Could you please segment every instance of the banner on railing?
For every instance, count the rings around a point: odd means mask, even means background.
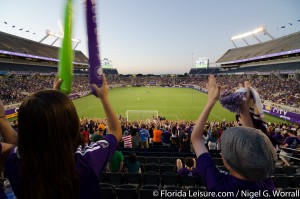
[[[19,107],[18,107],[11,109],[7,109],[5,112],[6,118],[8,119],[13,118],[18,116],[18,111]],[[81,96],[80,94],[73,94],[69,95],[69,97],[72,101],[73,100],[80,98]],[[82,96],[86,96],[87,95],[82,95]]]
[[[265,113],[269,114],[278,118],[280,118],[284,120],[289,121],[291,122],[300,124],[300,114],[295,113],[284,110],[280,108],[275,107],[266,105],[263,105],[263,109]]]
[[[6,110],[5,113],[7,119],[13,118],[18,116],[18,109],[20,108],[16,107],[18,108],[10,109]]]

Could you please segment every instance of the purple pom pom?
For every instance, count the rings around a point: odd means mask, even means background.
[[[222,106],[232,112],[239,113],[240,111],[240,105],[246,100],[245,96],[245,92],[235,92],[233,93],[227,90],[224,90],[221,94],[219,99]]]

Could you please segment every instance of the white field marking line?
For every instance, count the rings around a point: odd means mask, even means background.
[[[80,114],[87,111],[89,109],[97,107],[98,106],[94,106],[86,108],[79,112],[77,113]]]
[[[161,115],[168,118],[170,116],[178,118],[176,119],[179,120],[179,119],[178,115]]]
[[[179,108],[192,108],[190,106],[185,106],[177,107],[179,106],[174,107],[162,106],[151,106],[149,107],[162,108],[170,108],[174,109]],[[132,105],[134,106],[114,106],[117,107],[141,107],[141,105],[135,105],[137,106]],[[202,108],[200,107],[192,106],[194,107],[193,108]]]
[[[209,113],[220,120],[221,120],[223,119],[213,113],[211,113],[213,112]]]

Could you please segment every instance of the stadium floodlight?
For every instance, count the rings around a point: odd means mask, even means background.
[[[51,46],[59,40],[57,39],[63,39],[63,35],[59,34],[49,30],[46,30],[46,36],[42,38],[39,42],[40,43],[41,43],[47,38],[50,36],[56,37],[56,39],[51,45]],[[73,39],[72,37],[72,42],[75,42],[76,44],[74,48],[74,51],[80,42],[81,44],[81,40],[77,39]]]
[[[245,42],[247,46],[249,45],[245,39],[246,37],[253,36],[260,44],[261,42],[256,36],[256,34],[262,32],[266,35],[269,36],[273,41],[274,37],[273,37],[267,32],[265,27],[261,27],[256,29],[255,29],[249,32],[244,33],[231,37],[231,40],[235,47],[237,47],[234,42],[234,40],[241,39]]]
[[[230,39],[232,40],[241,39],[247,37],[251,35],[257,34],[257,33],[265,31],[264,30],[264,28],[262,27],[259,28],[254,30],[246,33],[240,34],[236,36],[234,36]]]

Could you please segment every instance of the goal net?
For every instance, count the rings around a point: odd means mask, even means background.
[[[142,120],[149,120],[147,119],[151,120],[153,117],[158,118],[158,110],[128,110],[127,109],[126,114],[127,121]]]

